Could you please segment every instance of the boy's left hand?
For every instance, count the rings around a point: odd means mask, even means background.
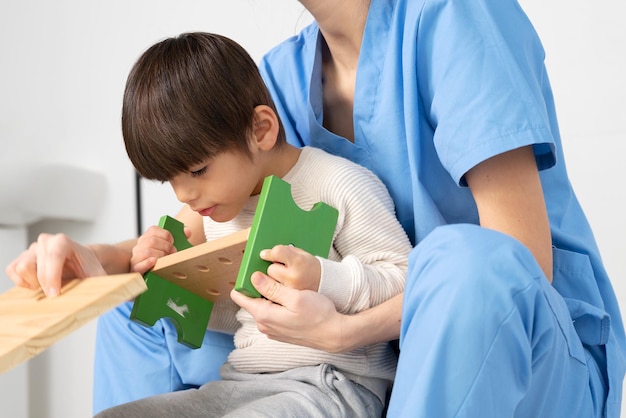
[[[268,268],[267,274],[284,285],[294,289],[318,291],[321,277],[321,266],[319,261],[316,257],[305,251],[297,247],[282,245],[278,245],[270,249],[262,250],[260,254],[261,258],[272,263]]]

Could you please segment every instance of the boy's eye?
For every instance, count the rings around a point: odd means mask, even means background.
[[[206,166],[194,171],[191,171],[192,178],[193,177],[198,177],[203,175],[207,171],[207,167]]]

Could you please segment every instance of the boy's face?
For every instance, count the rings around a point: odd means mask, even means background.
[[[226,151],[200,164],[190,167],[189,172],[184,172],[170,179],[170,183],[179,201],[189,205],[191,209],[203,216],[208,216],[217,222],[225,222],[231,220],[239,213],[250,196],[260,192],[264,178],[260,167],[246,155],[238,151]]]

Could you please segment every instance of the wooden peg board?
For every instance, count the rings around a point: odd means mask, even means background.
[[[246,245],[250,228],[210,241],[158,259],[152,272],[162,278],[212,302],[223,299],[230,299],[230,292],[235,284]]]
[[[41,290],[32,290],[16,287],[0,294],[0,374],[35,356],[69,333],[116,306],[137,296],[147,289],[142,276],[138,273],[125,274],[77,279],[64,282],[60,295],[54,298],[47,298]]]

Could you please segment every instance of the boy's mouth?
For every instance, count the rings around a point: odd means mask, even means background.
[[[195,211],[198,213],[202,216],[209,216],[215,211],[216,207],[216,205],[215,205],[208,208],[197,210]]]

